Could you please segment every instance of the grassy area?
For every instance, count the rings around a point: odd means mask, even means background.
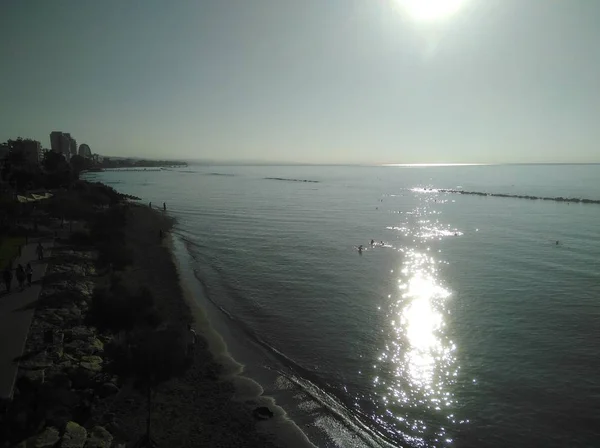
[[[5,237],[0,240],[0,269],[4,269],[10,260],[14,258],[18,255],[18,251],[19,245],[25,244],[25,238],[21,237]]]

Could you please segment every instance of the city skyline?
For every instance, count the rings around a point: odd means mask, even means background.
[[[549,163],[600,163],[597,145],[600,133],[595,121],[600,114],[600,53],[594,47],[600,36],[594,20],[600,13],[600,4],[586,1],[442,0],[417,3],[413,0],[344,0],[296,2],[259,0],[249,2],[184,1],[173,4],[151,1],[138,5],[113,1],[97,3],[25,1],[0,6],[0,46],[7,62],[0,91],[0,141],[19,136],[35,139],[50,148],[49,133],[55,129],[68,129],[101,155],[140,158],[320,164]]]

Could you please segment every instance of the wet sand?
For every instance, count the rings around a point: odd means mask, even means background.
[[[262,388],[256,383],[240,375],[242,367],[231,358],[222,339],[211,327],[205,315],[185,286],[172,251],[168,232],[174,223],[164,212],[133,204],[129,210],[126,231],[126,239],[132,247],[134,259],[133,267],[126,273],[127,282],[148,287],[154,294],[158,310],[166,320],[184,329],[190,322],[195,327],[200,337],[193,364],[183,377],[172,380],[159,388],[154,404],[152,424],[152,436],[159,446],[196,447],[200,446],[223,447],[272,447],[276,446],[295,447],[312,446],[300,430],[285,415],[284,411],[275,405],[272,399],[261,396]],[[145,397],[131,390],[116,397],[111,410],[119,422],[120,436],[132,442],[145,431],[146,402]],[[259,421],[254,418],[252,412],[256,407],[266,405],[276,414],[271,420]],[[168,235],[162,240],[158,239],[161,228]]]

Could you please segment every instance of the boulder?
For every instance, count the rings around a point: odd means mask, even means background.
[[[254,409],[253,414],[255,418],[262,420],[271,419],[274,415],[274,414],[269,408],[265,406],[261,406]]]
[[[62,326],[64,321],[62,316],[61,316],[54,312],[48,312],[44,317],[45,321],[56,326]]]
[[[87,342],[88,342],[88,346],[93,353],[103,352],[104,350],[104,346],[103,342],[99,339],[95,337],[91,337]]]
[[[53,366],[53,362],[48,356],[45,351],[44,351],[36,355],[25,360],[21,361],[19,367],[24,370],[39,370],[51,367]]]
[[[22,375],[22,376],[26,381],[35,386],[38,386],[45,383],[45,369],[40,370],[25,370]]]
[[[59,362],[62,358],[64,354],[64,349],[62,346],[58,345],[53,347],[48,350],[48,357],[55,362]]]
[[[103,360],[100,356],[92,355],[90,356],[83,356],[81,359],[80,366],[85,369],[89,370],[93,372],[102,372],[102,364]]]
[[[81,426],[73,421],[69,421],[66,425],[64,433],[60,443],[60,448],[83,448],[87,438],[87,433],[86,429]]]
[[[87,340],[95,335],[92,329],[86,327],[80,326],[81,327],[76,327],[70,330],[65,331],[65,337],[74,340]]]
[[[119,392],[119,388],[115,384],[110,382],[107,382],[102,384],[99,391],[99,395],[103,398],[113,395],[115,395]]]
[[[73,355],[78,358],[91,355],[98,353],[103,352],[104,348],[104,345],[101,340],[93,336],[84,340],[80,339],[77,339],[65,344],[64,347],[67,352]]]
[[[112,444],[113,438],[110,432],[101,426],[95,426],[92,430],[88,439],[85,445],[85,448],[110,448]]]
[[[58,430],[53,427],[46,427],[44,431],[37,436],[34,436],[34,441],[32,446],[36,448],[51,448],[55,446],[60,439],[60,435]]]

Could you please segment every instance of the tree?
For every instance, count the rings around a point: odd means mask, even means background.
[[[153,399],[159,386],[170,379],[184,374],[189,365],[185,353],[185,346],[183,337],[181,333],[172,328],[160,330],[140,332],[126,344],[112,344],[107,347],[108,353],[114,359],[110,365],[116,373],[132,379],[136,387],[145,392],[147,399],[147,411],[146,434],[136,443],[135,447],[152,447],[156,446],[151,437],[151,420]]]
[[[60,153],[53,151],[47,151],[44,155],[42,163],[43,166],[46,171],[57,171],[65,167],[66,163],[65,159]]]
[[[76,177],[78,177],[80,172],[86,169],[87,164],[86,161],[82,156],[78,155],[75,155],[71,157],[70,161],[71,167],[72,167]]]

